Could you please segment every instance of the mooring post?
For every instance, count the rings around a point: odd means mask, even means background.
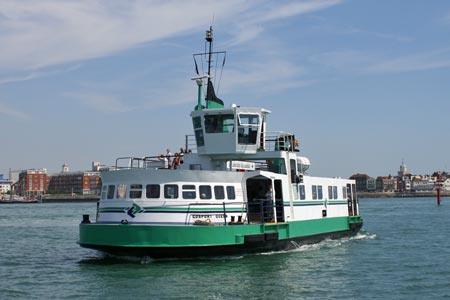
[[[438,174],[437,177],[436,183],[437,201],[437,205],[440,206],[441,202],[441,197],[440,193],[441,185],[441,174]]]

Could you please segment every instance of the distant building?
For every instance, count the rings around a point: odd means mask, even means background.
[[[381,176],[377,177],[376,182],[376,190],[379,192],[394,192],[397,184],[397,180],[393,177],[389,175],[390,176]]]
[[[399,192],[410,192],[412,188],[411,183],[411,174],[407,171],[407,167],[403,160],[402,161],[399,171],[398,172],[396,188],[395,190]]]
[[[69,168],[68,164],[63,164],[62,167],[61,173],[68,173],[69,172]]]
[[[450,191],[450,177],[447,177],[442,183],[442,189],[449,191]]]
[[[404,160],[402,160],[402,164],[401,162],[400,168],[398,172],[398,177],[402,177],[408,174],[409,174],[407,170],[407,167],[405,163],[404,164]]]
[[[93,161],[92,164],[92,171],[94,172],[107,171],[111,169],[108,166],[104,165],[99,162],[97,162]]]
[[[370,192],[375,192],[376,190],[376,179],[372,177],[369,177],[367,180],[367,191]]]
[[[19,173],[19,178],[15,185],[16,189],[16,193],[21,196],[28,197],[43,195],[47,189],[49,179],[47,175],[47,171],[44,167],[43,169],[32,169],[24,170]]]
[[[359,192],[367,192],[368,190],[368,181],[371,177],[366,174],[362,174],[358,173],[351,176],[350,179],[355,180],[356,186],[356,191]]]
[[[68,194],[91,195],[98,195],[101,187],[100,172],[95,172],[81,171],[79,172],[66,172],[54,174],[51,175],[48,187],[48,193],[55,194]]]
[[[5,194],[7,194],[11,189],[11,184],[10,180],[6,179],[3,178],[3,174],[0,174],[0,195]]]
[[[431,180],[430,179],[430,178],[425,177],[423,178],[417,177],[412,179],[412,191],[421,192],[429,191],[433,191],[435,187],[435,181]]]

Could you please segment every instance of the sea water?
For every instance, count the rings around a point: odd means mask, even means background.
[[[176,260],[147,260],[118,259],[78,246],[78,225],[83,214],[95,215],[95,203],[65,204],[0,204],[0,299],[247,299],[450,299],[450,198],[443,198],[442,205],[438,207],[434,198],[389,199],[361,199],[360,205],[364,221],[363,231],[355,237],[324,241],[316,245],[304,246],[292,251],[288,251],[206,259]]]

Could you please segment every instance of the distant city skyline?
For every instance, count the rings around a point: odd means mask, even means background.
[[[0,56],[0,125],[2,129],[0,171],[7,178],[10,170],[47,168],[49,173],[60,172],[62,164],[68,164],[71,171],[88,170],[93,160],[112,166],[117,157],[158,155],[170,148],[174,152],[184,145],[184,135],[193,133],[189,114],[196,103],[196,84],[190,80],[195,75],[192,54],[204,51],[204,32],[213,24],[216,51],[227,50],[227,59],[220,84],[216,88],[225,105],[261,106],[272,111],[268,118],[268,130],[293,132],[300,141],[301,153],[311,160],[310,175],[347,177],[357,173],[366,173],[371,176],[395,175],[403,159],[412,174],[430,174],[435,171],[449,171],[450,93],[450,1],[363,1],[349,0],[271,1],[176,1],[164,2],[142,1],[47,1],[43,2],[29,1],[7,1],[2,3],[0,41],[3,46]]]

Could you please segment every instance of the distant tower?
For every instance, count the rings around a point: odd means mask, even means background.
[[[68,164],[63,164],[62,167],[62,171],[60,172],[64,173],[68,173],[69,172],[69,168]]]
[[[402,158],[402,163],[401,163],[399,172],[398,173],[398,177],[402,177],[408,173],[407,171],[407,167],[406,164],[405,164],[403,159]]]

